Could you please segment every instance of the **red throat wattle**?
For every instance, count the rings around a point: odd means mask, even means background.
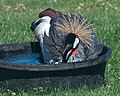
[[[72,52],[72,56],[73,55],[77,54],[78,50],[78,48],[77,48]]]

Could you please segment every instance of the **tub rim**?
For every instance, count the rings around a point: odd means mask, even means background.
[[[105,53],[98,57],[93,59],[86,60],[86,61],[67,63],[51,64],[39,64],[41,65],[33,64],[27,64],[29,65],[25,64],[19,64],[11,63],[4,61],[0,60],[0,68],[4,68],[14,70],[29,71],[55,71],[70,70],[77,69],[81,68],[90,67],[98,65],[107,61],[111,55],[111,49],[104,45],[103,44],[103,48],[107,50]],[[30,48],[31,44],[31,43],[35,43],[33,42],[23,42],[19,43],[5,44],[1,44],[0,47],[4,46],[8,46],[12,47],[14,45],[16,46],[18,44],[21,46],[27,46],[27,44]],[[16,48],[15,50],[17,50]]]

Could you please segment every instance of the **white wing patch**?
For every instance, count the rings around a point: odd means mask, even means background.
[[[35,32],[36,37],[39,38],[39,35],[42,35],[44,38],[44,34],[47,34],[45,35],[49,36],[50,22],[51,18],[49,16],[45,16],[41,18],[42,22],[36,27]],[[38,21],[38,20],[37,19],[37,21]]]
[[[45,33],[49,38],[50,21],[52,19],[48,16],[45,16],[41,18],[39,20],[41,19],[41,23],[36,27],[35,31],[34,31],[37,38],[40,43],[40,47],[41,47],[44,60],[45,63],[49,63],[48,64],[53,62],[52,59],[52,58],[44,44],[43,40]],[[38,20],[37,19],[37,21],[38,21]]]

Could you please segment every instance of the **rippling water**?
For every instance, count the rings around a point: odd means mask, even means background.
[[[37,53],[30,53],[28,54],[23,54],[14,56],[9,58],[3,59],[1,60],[4,61],[18,64],[41,64],[39,57],[40,55]]]

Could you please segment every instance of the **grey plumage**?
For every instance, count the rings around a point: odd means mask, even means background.
[[[51,63],[52,60],[52,63],[58,62],[62,62],[63,58],[63,53],[66,47],[66,37],[71,33],[75,34],[79,37],[80,41],[78,48],[78,50],[76,54],[70,56],[67,62],[74,62],[83,61],[87,59],[91,59],[95,58],[101,53],[102,49],[102,45],[98,42],[95,34],[95,30],[93,29],[91,25],[85,18],[81,16],[79,17],[73,14],[68,14],[66,15],[62,15],[58,17],[54,18],[51,19],[50,22],[47,22],[49,26],[50,23],[50,27],[47,26],[45,29],[45,31],[47,27],[47,31],[49,28],[49,32],[44,31],[44,36],[42,37],[37,36],[37,38],[42,39],[43,39],[43,43],[44,47],[47,51],[45,54],[49,54],[49,58],[51,59],[46,60],[46,63]],[[43,57],[46,58],[48,58],[47,55]],[[43,26],[42,24],[41,22],[41,26]],[[35,25],[35,24],[36,23],[32,24]],[[41,28],[39,31],[40,32]],[[44,54],[44,52],[42,53]]]
[[[64,42],[64,40],[69,33],[73,33],[77,35],[78,35],[79,39],[80,39],[80,43],[78,47],[78,51],[77,54],[73,55],[72,54],[68,60],[68,62],[73,62],[82,61],[88,59],[92,59],[96,57],[100,54],[102,50],[102,46],[98,41],[95,34],[95,30],[93,29],[91,24],[83,17],[82,16],[78,17],[73,14],[69,14],[67,15],[62,15],[61,17],[57,18],[56,22],[54,22],[54,26],[56,29],[57,36],[58,34],[59,36],[57,37],[61,36],[59,37],[63,36],[60,40],[62,39]],[[64,44],[63,42],[62,44]]]

